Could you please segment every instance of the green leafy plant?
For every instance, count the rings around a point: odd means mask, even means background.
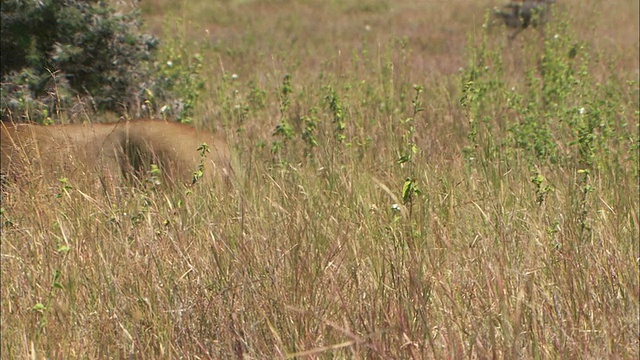
[[[287,119],[289,107],[291,103],[291,94],[293,91],[291,84],[291,74],[286,74],[283,78],[280,94],[279,102],[280,116],[280,122],[274,129],[273,135],[279,138],[279,140],[272,141],[271,152],[275,154],[280,152],[285,145],[294,137],[295,131]]]
[[[332,122],[334,125],[334,135],[336,140],[340,143],[345,142],[345,135],[344,133],[346,126],[344,115],[343,107],[339,98],[335,90],[331,86],[327,86],[324,90],[328,93],[325,97],[325,101],[326,103],[332,118]]]
[[[313,154],[314,148],[318,146],[318,142],[316,137],[317,125],[317,118],[318,108],[312,107],[309,112],[309,114],[301,117],[302,122],[304,127],[301,134],[302,139],[305,145],[303,155],[305,157],[313,158]]]
[[[105,2],[95,0],[47,1],[31,2],[8,0],[2,2],[1,67],[2,85],[1,98],[4,118],[10,117],[15,120],[25,117],[39,121],[58,115],[77,101],[76,97],[87,100],[85,106],[90,109],[109,110],[122,112],[123,108],[137,107],[136,100],[140,98],[149,75],[148,61],[153,58],[153,53],[159,42],[152,36],[140,33],[138,13],[134,12],[126,14],[119,13]]]
[[[204,57],[198,52],[191,50],[195,45],[190,43],[183,32],[178,31],[176,36],[164,36],[167,40],[158,48],[155,66],[155,81],[150,83],[147,90],[144,94],[150,115],[154,115],[158,112],[164,118],[173,118],[183,123],[190,123],[193,119],[194,113],[200,94],[204,88],[204,81],[201,76],[204,64]],[[167,25],[166,34],[175,33],[174,26],[180,26],[184,19],[180,19],[177,24]]]
[[[399,158],[397,159],[398,164],[402,165],[406,163],[410,163],[414,160],[414,155],[418,152],[418,148],[415,142],[414,138],[416,130],[413,124],[415,121],[416,117],[419,113],[424,111],[424,105],[420,99],[420,95],[424,90],[423,86],[414,84],[413,88],[415,91],[415,95],[412,101],[412,115],[403,121],[402,125],[406,127],[405,131],[402,135],[402,140]]]
[[[206,156],[207,153],[210,153],[210,149],[208,145],[206,144],[202,144],[202,145],[198,147],[197,151],[199,152],[200,157],[200,161],[197,168],[194,172],[192,178],[192,185],[196,183],[203,177],[205,169],[204,167],[204,163]]]
[[[54,196],[57,198],[61,198],[66,195],[67,196],[69,196],[69,192],[74,189],[73,188],[69,183],[68,179],[66,178],[61,178],[58,180],[61,186],[60,190],[62,190]]]
[[[34,304],[31,310],[39,314],[38,329],[35,338],[35,343],[38,344],[41,337],[48,325],[48,319],[52,311],[51,306],[56,290],[64,290],[64,286],[60,283],[61,271],[59,270],[55,270],[44,304],[41,302]],[[67,254],[70,250],[68,246],[60,246],[57,251],[63,255]]]
[[[479,161],[492,161],[499,152],[500,143],[495,137],[494,125],[496,125],[492,120],[495,109],[505,102],[505,93],[504,68],[500,49],[493,48],[489,42],[487,33],[482,33],[482,37],[478,46],[471,49],[469,56],[470,60],[462,75],[462,93],[458,103],[465,109],[468,125],[467,139],[469,143],[463,150],[465,156],[470,162]]]
[[[549,192],[553,191],[553,188],[547,184],[547,182],[543,175],[537,172],[531,177],[531,182],[535,185],[536,201],[541,206],[544,202],[546,197]]]

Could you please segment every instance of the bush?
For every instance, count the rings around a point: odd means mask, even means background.
[[[71,110],[74,103],[89,101],[93,110],[109,110],[121,113],[127,110],[136,110],[143,103],[142,99],[151,68],[150,64],[158,44],[157,38],[139,32],[139,17],[137,12],[122,14],[99,0],[45,0],[41,1],[3,0],[1,14],[1,68],[2,84],[1,97],[4,119],[10,116],[15,120],[22,118],[43,121],[66,110]]]

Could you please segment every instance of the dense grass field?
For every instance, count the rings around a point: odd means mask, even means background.
[[[147,0],[139,4],[149,30],[163,39],[160,60],[167,63],[166,71],[182,76],[185,97],[195,100],[194,124],[226,133],[235,155],[236,175],[234,187],[163,190],[114,188],[110,196],[81,181],[34,188],[6,187],[2,197],[1,286],[1,354],[4,359],[130,358],[135,359],[412,358],[421,359],[550,358],[637,359],[639,355],[639,199],[638,146],[639,6],[636,0],[558,0],[545,32],[529,28],[509,43],[507,29],[486,19],[487,12],[500,1],[343,0],[277,1],[258,0],[196,1]]]

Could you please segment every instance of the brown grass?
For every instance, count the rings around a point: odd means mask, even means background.
[[[223,125],[243,170],[233,192],[217,187],[186,192],[145,192],[138,189],[120,189],[120,198],[106,199],[81,181],[37,189],[4,187],[2,196],[1,321],[3,358],[445,358],[591,358],[636,359],[639,355],[639,264],[637,90],[638,70],[638,3],[634,1],[558,1],[559,15],[594,57],[588,71],[596,79],[620,78],[620,118],[629,122],[615,127],[606,166],[591,173],[588,184],[595,189],[585,197],[581,163],[570,156],[558,163],[535,162],[552,189],[540,205],[531,178],[532,166],[523,153],[475,154],[475,161],[465,155],[470,128],[467,110],[460,106],[462,71],[471,61],[470,47],[480,43],[485,9],[498,4],[488,1],[421,2],[372,0],[348,1],[276,1],[176,2],[153,0],[143,6],[150,28],[162,35],[162,26],[184,34],[207,59],[206,89],[201,95],[197,118],[207,127]],[[536,68],[541,37],[536,31],[522,32],[508,48],[505,29],[489,28],[489,42],[500,49],[510,87],[524,89],[525,69]],[[327,105],[328,85],[338,94],[346,124],[344,144],[336,140],[334,117]],[[502,125],[518,115],[504,108],[486,109],[497,137]],[[305,157],[304,119],[316,119],[317,146]],[[402,190],[407,177],[413,177],[422,192],[403,205]],[[271,135],[283,118],[299,134],[290,141]],[[281,112],[283,75],[291,74],[290,106]],[[424,85],[423,112],[413,113],[414,84]],[[412,160],[400,166],[396,160],[410,142],[418,148]],[[273,141],[282,141],[280,151],[270,152]],[[174,21],[179,16],[188,19],[175,30]],[[414,116],[412,132],[403,121]]]

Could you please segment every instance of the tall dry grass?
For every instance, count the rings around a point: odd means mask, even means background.
[[[83,182],[4,189],[2,201],[2,356],[8,358],[550,358],[638,358],[640,288],[638,278],[638,2],[559,1],[553,23],[545,35],[527,30],[509,45],[505,30],[495,25],[483,30],[486,9],[495,3],[383,1],[307,2],[167,2],[158,0],[143,4],[153,30],[177,37],[176,48],[204,55],[206,89],[199,94],[198,121],[207,127],[224,126],[240,163],[235,189],[200,188],[170,192],[139,189],[113,189],[108,197]]]

